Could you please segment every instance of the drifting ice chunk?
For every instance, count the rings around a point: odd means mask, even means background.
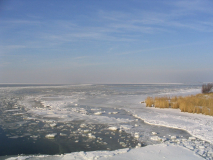
[[[157,133],[156,132],[152,132],[152,135],[157,135]]]
[[[60,136],[67,136],[67,134],[60,133]]]
[[[162,141],[162,138],[161,138],[157,136],[153,136],[152,138],[151,136],[151,140],[158,141]]]
[[[138,143],[136,147],[134,148],[140,148],[141,147],[141,143]]]
[[[122,147],[126,147],[126,144],[124,142],[120,142],[120,144]]]
[[[134,136],[135,138],[139,138],[140,136],[138,132],[136,132]]]
[[[187,141],[187,139],[183,138],[182,140],[183,142]]]
[[[131,129],[133,127],[130,125],[121,125],[120,128],[124,129],[128,130],[126,129]]]
[[[173,139],[173,141],[179,144],[181,141],[180,139]]]
[[[102,140],[104,138],[99,137],[96,139]]]
[[[101,109],[95,108],[90,109],[93,110],[99,110]]]
[[[200,150],[196,153],[202,156],[205,152],[205,151]]]
[[[194,137],[189,137],[189,140],[196,140],[196,138]]]
[[[101,144],[106,145],[107,145],[107,142],[104,142]]]
[[[115,127],[110,127],[107,129],[115,131],[119,129],[118,128],[114,126]]]
[[[13,137],[8,137],[11,138],[19,138],[19,136],[11,136]]]
[[[103,113],[101,112],[96,112],[93,114],[97,115],[101,115]]]
[[[34,139],[38,138],[38,136],[32,135],[33,136],[29,136]]]
[[[86,127],[86,124],[83,123],[79,126],[82,128]]]
[[[176,136],[171,136],[171,140],[172,138],[173,140],[177,138]]]
[[[84,130],[84,133],[88,133],[90,131],[88,130]]]
[[[162,143],[163,142],[167,141],[167,138],[161,138]]]
[[[95,140],[96,136],[95,136],[90,133],[88,135],[89,138],[94,138]]]
[[[204,149],[206,147],[204,146],[199,146],[200,149]]]
[[[56,127],[58,125],[55,123],[49,125],[52,127]]]
[[[48,134],[44,137],[47,138],[55,138],[57,134],[58,133],[51,133],[53,134]]]
[[[117,114],[119,112],[112,112],[113,114]]]
[[[188,144],[186,144],[185,147],[191,150],[194,150],[194,146],[192,146]]]

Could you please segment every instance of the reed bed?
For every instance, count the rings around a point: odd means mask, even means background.
[[[176,97],[166,97],[168,96],[160,97],[154,97],[156,98],[151,97],[147,97],[147,98],[145,101],[147,107],[166,108],[170,108],[179,109],[182,111],[180,112],[197,113],[197,114],[199,113],[213,116],[213,93],[207,93],[205,94],[200,94],[183,97],[179,96],[180,97],[174,96]]]
[[[147,97],[145,101],[146,105],[146,107],[152,107],[154,104],[154,99],[151,97]]]

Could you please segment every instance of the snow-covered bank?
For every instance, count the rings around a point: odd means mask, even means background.
[[[133,102],[133,107],[126,107],[125,109],[130,112],[134,114],[134,116],[143,120],[148,124],[157,125],[173,128],[181,129],[185,130],[194,136],[201,139],[209,142],[213,144],[213,116],[210,116],[201,114],[197,114],[182,112],[178,109],[173,109],[163,108],[163,109],[151,107],[146,107],[145,104],[136,104],[140,100]],[[182,92],[174,92],[161,94],[163,97],[164,95],[171,96],[183,96],[194,95],[200,93],[200,89],[195,89],[186,91]],[[141,101],[145,101],[145,97],[142,97]]]
[[[173,128],[182,129],[187,131],[194,136],[201,139],[209,142],[213,144],[213,117],[205,115],[182,112],[178,109],[169,109],[165,108],[163,109],[151,107],[146,107],[144,103],[140,105],[134,105],[134,109],[130,108],[127,108],[127,110],[133,113],[135,117],[139,118],[143,120],[148,124],[164,126]],[[162,94],[162,95],[177,96],[181,96],[194,95],[200,93],[200,89],[194,89],[192,90],[187,90],[183,92],[171,93]]]
[[[37,156],[25,156],[13,157],[6,159],[9,160],[26,160],[24,159],[31,160],[41,160],[39,159],[46,160],[122,160],[139,160],[137,159],[151,160],[155,159],[156,160],[180,160],[178,159],[187,160],[199,160],[204,159],[199,156],[192,153],[191,151],[181,147],[172,145],[166,146],[168,145],[162,144],[157,144],[159,145],[155,145],[134,149],[122,149],[114,151],[103,151],[83,152],[76,152],[68,154],[63,155],[47,156],[43,155]]]
[[[195,114],[182,112],[178,109],[168,109],[150,108],[148,107],[144,110],[143,108],[143,112],[140,111],[142,106],[144,109],[146,104],[142,104],[141,107],[136,108],[134,110],[135,117],[139,118],[143,120],[147,123],[155,125],[159,125],[169,127],[180,129],[183,129],[187,131],[194,136],[203,140],[213,143],[213,117],[200,114]]]

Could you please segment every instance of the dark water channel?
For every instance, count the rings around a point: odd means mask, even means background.
[[[1,141],[0,150],[0,156],[10,155],[27,154],[50,154],[50,155],[67,153],[81,151],[109,150],[114,150],[129,147],[131,148],[136,146],[138,144],[138,140],[133,137],[129,134],[123,131],[123,132],[107,130],[107,125],[97,124],[88,124],[76,122],[74,123],[63,124],[58,123],[54,128],[48,128],[44,130],[40,130],[34,131],[28,134],[20,134],[20,136],[11,136],[17,134],[18,130],[8,130],[4,131],[0,128],[0,143]],[[46,138],[47,133],[54,133],[56,134],[55,138]],[[36,133],[36,136],[32,136],[32,133]],[[91,134],[93,136],[87,136]]]

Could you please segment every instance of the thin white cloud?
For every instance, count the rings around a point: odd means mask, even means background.
[[[101,18],[107,21],[109,27],[116,29],[122,29],[128,31],[134,30],[136,32],[148,33],[163,32],[168,32],[174,29],[170,27],[174,27],[182,29],[192,29],[196,31],[205,32],[212,32],[212,31],[207,24],[212,19],[207,18],[203,20],[203,23],[199,23],[200,18],[200,14],[203,15],[208,15],[205,17],[212,17],[213,13],[213,2],[205,0],[180,0],[182,1],[167,2],[170,7],[170,9],[164,11],[144,10],[141,11],[137,10],[130,13],[122,12],[117,12],[111,11],[113,12],[103,11],[99,12]]]
[[[80,56],[78,57],[73,58],[75,59],[85,59],[90,57],[88,56]]]
[[[132,51],[130,51],[119,53],[116,55],[121,55],[134,54],[146,52],[153,51],[157,51],[165,49],[174,48],[178,48],[188,46],[198,45],[200,44],[204,44],[207,42],[196,42],[194,43],[180,44],[167,46],[165,47],[152,48],[148,49],[144,49]]]
[[[25,24],[30,25],[42,24],[41,23],[41,21],[30,20],[20,19],[14,19],[10,20],[1,20],[0,24],[1,23],[2,24],[13,25],[17,24],[15,25],[27,25]]]
[[[0,62],[0,66],[1,68],[9,66],[11,63],[9,62],[7,62],[3,61],[5,62]]]
[[[15,49],[26,48],[26,46],[24,45],[7,45],[5,46],[0,46],[1,49]]]
[[[209,14],[213,14],[213,2],[210,0],[181,0],[177,1],[173,1],[169,3],[176,7],[183,12],[187,13],[192,12],[201,12]]]
[[[0,56],[7,56],[7,53],[10,53],[16,50],[21,49],[27,48],[27,46],[25,45],[1,45],[0,48]]]

